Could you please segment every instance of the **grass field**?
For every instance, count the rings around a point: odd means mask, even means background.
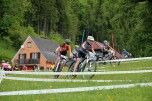
[[[152,86],[140,87],[142,86],[134,86],[136,87],[128,88],[123,88],[113,89],[105,90],[107,89],[101,90],[85,91],[81,92],[61,93],[40,94],[22,95],[0,96],[0,101],[152,101]],[[0,92],[13,91],[32,90],[53,89],[67,88],[86,87],[98,86],[119,85],[126,84],[147,83],[152,83],[152,73],[138,73],[136,74],[112,74],[100,75],[96,75],[91,79],[94,80],[121,80],[123,81],[103,82],[94,82],[90,81],[86,82],[52,82],[24,81],[10,80],[4,79],[0,85]],[[105,68],[100,64],[98,67],[98,71],[127,71],[134,70],[132,71],[139,70],[152,70],[152,59],[148,61],[124,62],[119,65],[121,66],[114,66],[116,67],[110,66],[108,63]],[[53,77],[54,76],[42,75],[25,75],[9,74],[5,75],[9,77],[39,78],[48,79],[52,79]],[[67,77],[65,76],[60,76],[59,80],[63,79],[67,79]],[[76,76],[78,77],[77,78],[73,80],[82,80],[81,76]],[[67,71],[67,68],[65,68],[64,71]]]

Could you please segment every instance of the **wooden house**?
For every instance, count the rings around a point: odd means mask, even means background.
[[[54,52],[59,45],[56,42],[42,38],[37,38],[32,36],[28,36],[24,43],[15,55],[11,61],[13,66],[14,66],[16,63],[19,68],[20,66],[19,70],[20,69],[25,65],[26,65],[28,70],[34,70],[35,67],[38,66],[42,69],[46,69],[48,66],[48,68],[52,67],[55,62],[55,61],[57,57],[54,53]]]

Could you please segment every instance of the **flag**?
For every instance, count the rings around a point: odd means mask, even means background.
[[[114,36],[112,32],[112,44],[114,50]]]

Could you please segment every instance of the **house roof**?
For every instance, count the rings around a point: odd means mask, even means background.
[[[31,36],[30,36],[35,43],[38,48],[44,56],[48,62],[55,62],[55,61],[57,57],[54,53],[54,52],[59,45],[55,42],[53,41],[42,38],[38,38]]]
[[[94,50],[101,50],[103,45],[102,43],[96,41],[92,41],[94,42],[92,43],[94,48]]]

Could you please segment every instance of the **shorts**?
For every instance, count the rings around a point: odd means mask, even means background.
[[[62,51],[64,52],[60,52],[60,55],[62,55],[66,56],[67,55],[67,51]]]
[[[85,57],[87,53],[85,53],[81,51],[79,51],[78,54],[78,58],[85,58]]]
[[[104,57],[107,53],[108,55],[108,51],[103,51],[103,55]]]

